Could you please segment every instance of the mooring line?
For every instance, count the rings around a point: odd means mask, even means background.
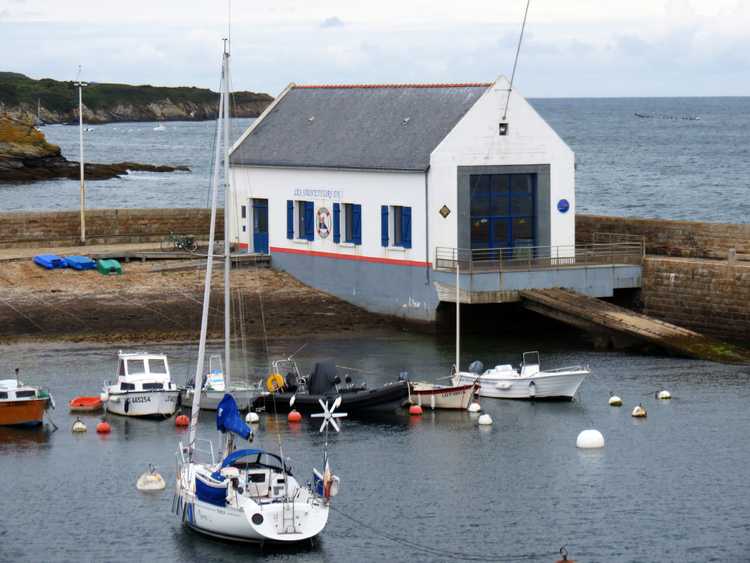
[[[367,524],[339,510],[330,505],[331,509],[361,526],[376,534],[380,535],[395,542],[436,556],[460,560],[473,561],[513,561],[530,560],[550,557],[556,555],[558,552],[537,553],[505,556],[496,554],[488,555],[476,555],[450,551],[420,544],[391,534]]]

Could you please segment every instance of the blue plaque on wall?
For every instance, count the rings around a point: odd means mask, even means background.
[[[568,212],[570,208],[570,205],[567,199],[561,199],[557,204],[557,209],[559,213],[564,214]]]

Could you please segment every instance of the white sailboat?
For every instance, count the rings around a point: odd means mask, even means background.
[[[205,354],[209,299],[213,256],[209,253],[206,274],[200,342],[196,370],[196,384],[187,445],[180,444],[176,489],[173,508],[187,527],[200,533],[225,540],[266,544],[286,544],[311,540],[323,530],[328,521],[329,498],[337,493],[338,479],[331,476],[325,453],[325,475],[315,472],[312,485],[303,486],[295,479],[282,456],[258,449],[235,449],[234,436],[252,441],[253,432],[242,420],[232,395],[226,394],[217,408],[217,426],[225,437],[216,462],[211,442],[203,449],[197,447],[196,432],[201,399],[200,386]],[[222,93],[220,102],[216,162],[220,163],[222,120],[224,124],[224,155],[225,185],[228,162],[228,67],[229,53],[225,46],[222,69]],[[214,177],[209,247],[213,249],[219,175],[217,167]],[[229,298],[229,245],[225,245],[225,297]],[[225,331],[229,332],[228,313],[225,309]],[[227,368],[225,385],[230,388],[230,372]],[[326,423],[332,415],[326,407]]]

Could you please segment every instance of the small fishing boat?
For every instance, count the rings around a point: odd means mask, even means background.
[[[118,355],[117,381],[105,383],[100,397],[109,412],[126,416],[141,417],[153,417],[170,416],[176,412],[179,391],[172,380],[166,355],[141,352],[137,353],[124,353],[120,351]]]
[[[97,396],[98,397],[78,397],[69,402],[70,412],[95,412],[101,410],[104,406],[101,398]]]
[[[359,386],[352,383],[351,377],[347,374],[343,386],[332,357],[316,363],[310,375],[301,378],[295,360],[289,359],[273,361],[274,375],[268,378],[267,385],[269,391],[263,393],[253,402],[254,409],[277,413],[289,412],[293,409],[302,412],[312,412],[320,409],[320,401],[332,403],[341,397],[340,407],[350,415],[371,412],[393,412],[409,399],[410,383],[402,378],[377,388],[369,389],[365,383]],[[288,372],[284,379],[279,373]]]
[[[479,387],[477,382],[455,385],[452,382],[452,376],[437,380],[435,383],[419,382],[414,382],[411,393],[413,402],[423,408],[463,410],[467,409]]]
[[[228,391],[221,362],[221,356],[215,355],[209,358],[209,373],[205,375],[201,394],[200,405],[202,410],[216,410],[225,393],[229,392],[234,398],[239,410],[248,410],[254,401],[264,389],[259,383],[255,385],[247,383],[232,383]],[[192,407],[195,390],[194,376],[186,387],[180,387],[181,399],[181,405],[188,407]]]
[[[45,411],[49,409],[54,409],[54,401],[51,395],[40,387],[25,384],[19,381],[19,370],[16,368],[16,379],[0,380],[0,426],[37,426],[42,424]]]
[[[479,396],[505,399],[568,400],[573,398],[584,379],[590,372],[587,366],[564,367],[550,370],[540,370],[539,352],[524,352],[520,369],[516,370],[510,365],[499,365],[484,371],[482,363],[478,361],[471,364],[468,372],[460,372],[452,377],[455,384],[479,383]]]

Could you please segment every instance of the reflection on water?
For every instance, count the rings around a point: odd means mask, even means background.
[[[18,344],[2,346],[5,363],[23,368],[31,383],[49,386],[59,406],[50,415],[60,429],[0,429],[1,485],[4,495],[0,559],[26,561],[46,552],[55,561],[201,560],[372,561],[429,561],[459,559],[557,561],[563,544],[574,561],[742,561],[750,547],[747,513],[750,485],[745,476],[750,457],[743,438],[749,431],[747,369],[698,361],[592,350],[589,340],[577,337],[536,341],[526,338],[466,337],[462,347],[462,365],[479,358],[487,365],[518,362],[524,350],[539,350],[547,367],[588,363],[600,379],[586,378],[575,401],[564,403],[517,402],[483,399],[481,405],[494,424],[478,426],[476,413],[425,410],[420,418],[404,412],[375,417],[338,419],[342,432],[328,435],[331,467],[343,483],[328,525],[316,544],[272,553],[204,538],[186,530],[171,512],[177,443],[186,434],[170,421],[137,420],[108,415],[112,433],[102,436],[94,431],[100,415],[81,415],[89,430],[74,436],[67,403],[76,396],[97,394],[114,369],[118,346],[99,344]],[[447,375],[455,357],[451,338],[399,332],[279,339],[270,344],[270,358],[287,356],[307,344],[295,357],[303,371],[328,355],[375,387],[407,371],[413,381]],[[307,418],[291,426],[284,415],[261,415],[253,445],[277,452],[280,440],[294,473],[303,484],[311,479],[313,466],[322,469],[324,436],[318,432],[321,420]],[[186,377],[191,346],[179,342],[148,345],[168,355],[174,372]],[[135,484],[152,463],[167,481],[167,490],[154,493],[137,492]],[[601,431],[607,445],[599,450],[579,450],[575,445],[578,434],[589,427]],[[268,374],[266,350],[252,341],[247,361],[256,376]],[[202,412],[197,435],[219,444],[213,413]],[[664,402],[654,398],[654,390],[667,388],[674,398]],[[640,402],[648,411],[647,418],[635,419],[630,413]],[[610,389],[623,399],[622,408],[608,406]]]

